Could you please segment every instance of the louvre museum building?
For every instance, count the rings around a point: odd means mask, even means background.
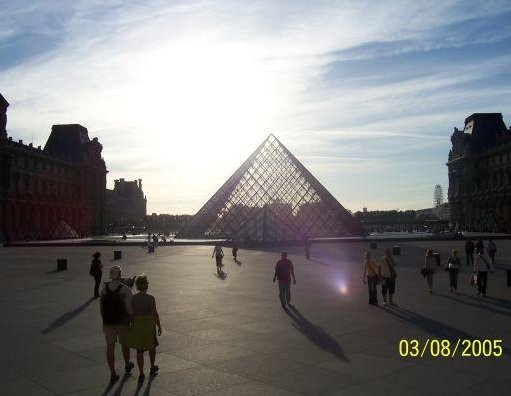
[[[0,93],[0,241],[43,239],[63,239],[102,233],[104,226],[104,216],[106,181],[106,167],[101,155],[102,147],[97,138],[90,139],[86,128],[78,124],[54,125],[44,148],[27,145],[8,136],[6,128],[8,102]]]
[[[511,130],[506,126],[501,113],[476,113],[466,118],[463,130],[455,128],[451,138],[452,147],[449,153],[448,163],[449,187],[448,196],[450,207],[450,224],[458,230],[511,232]]]

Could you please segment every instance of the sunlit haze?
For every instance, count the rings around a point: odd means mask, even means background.
[[[510,125],[511,85],[511,1],[343,1],[278,2],[186,1],[0,1],[0,7],[0,91],[9,102],[7,131],[14,139],[43,146],[54,123],[78,123],[88,128],[90,137],[99,137],[108,170],[108,187],[112,187],[114,178],[142,179],[150,213],[195,213],[270,132],[275,134],[345,207],[355,212],[365,206],[371,209],[418,209],[432,206],[434,184],[440,184],[447,190],[447,159],[453,127],[462,127],[465,118],[475,112],[503,112],[505,124]],[[345,285],[338,290],[347,293]]]

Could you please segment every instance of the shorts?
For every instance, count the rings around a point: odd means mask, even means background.
[[[127,345],[127,338],[129,333],[130,327],[129,325],[103,325],[103,330],[105,338],[107,344],[114,344],[118,341],[123,345]]]

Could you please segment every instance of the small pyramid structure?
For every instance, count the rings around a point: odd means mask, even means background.
[[[224,237],[247,241],[277,241],[300,240],[306,237],[331,237],[349,235],[363,235],[364,231],[362,226],[326,189],[274,135],[270,134],[266,139],[203,206],[195,215],[186,229],[184,235],[197,238],[210,237]]]

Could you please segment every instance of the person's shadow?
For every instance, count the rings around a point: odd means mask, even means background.
[[[326,351],[332,354],[337,358],[346,362],[350,361],[345,355],[340,344],[320,327],[312,323],[305,318],[297,308],[292,305],[288,305],[290,308],[285,310],[288,315],[293,321],[293,326],[310,340],[313,344]]]
[[[41,334],[47,334],[53,331],[57,328],[65,324],[72,319],[78,315],[88,307],[96,298],[92,297],[86,301],[81,305],[76,308],[61,315],[46,328],[41,331]]]
[[[122,394],[122,390],[124,386],[128,380],[131,376],[131,374],[127,373],[125,373],[122,377],[121,381],[118,386],[118,387],[115,391],[111,396],[119,396]],[[108,385],[101,395],[101,396],[105,396],[109,394],[110,390],[112,390],[114,387],[116,383],[109,383]]]
[[[473,340],[479,338],[460,329],[440,322],[404,308],[395,306],[393,309],[387,309],[384,311],[400,319],[410,323],[422,329],[431,334],[436,338],[441,339],[448,339],[455,342],[459,339],[464,340]],[[503,352],[510,356],[511,354],[509,348],[503,348]]]
[[[507,306],[498,304],[492,305],[487,305],[483,304],[488,300],[481,300],[481,298],[474,298],[474,296],[459,293],[454,296],[439,294],[436,295],[439,297],[452,300],[458,303],[485,310],[489,311],[493,313],[500,314],[506,316],[511,316],[511,304],[508,302]],[[463,301],[462,297],[469,298],[475,302]]]
[[[237,265],[241,266],[242,264],[242,262],[240,260],[236,259],[234,259],[234,261]]]

